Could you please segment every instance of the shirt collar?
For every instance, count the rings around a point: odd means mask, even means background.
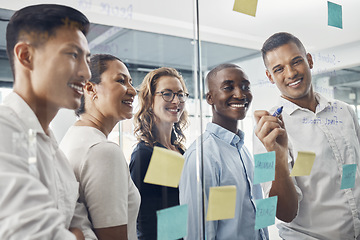
[[[283,112],[287,113],[289,116],[297,110],[303,110],[308,111],[310,110],[301,107],[282,97],[279,98],[278,104],[279,106],[283,106]],[[331,105],[331,101],[330,101],[319,93],[315,92],[314,94],[318,104],[316,108],[316,113],[320,112],[326,108],[330,105]]]
[[[238,145],[242,146],[244,143],[244,132],[238,129],[237,134],[235,134],[232,132],[214,123],[211,123],[211,122],[207,124],[207,128],[205,129],[220,139],[234,146]]]
[[[26,127],[35,131],[36,132],[45,134],[45,133],[38,119],[33,111],[29,106],[17,93],[13,92],[12,92],[3,100],[3,105],[7,106],[14,110],[15,112],[18,116],[23,122]]]
[[[325,97],[318,93],[315,93],[316,101],[317,99],[318,104],[316,108],[316,113],[323,111],[323,110],[331,105],[332,105],[332,101],[329,100]]]

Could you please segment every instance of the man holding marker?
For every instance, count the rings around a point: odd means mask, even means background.
[[[263,143],[268,152],[272,151],[276,151],[275,179],[268,188],[266,193],[269,197],[278,196],[278,201],[277,206],[276,217],[285,222],[291,222],[296,216],[298,208],[298,201],[296,191],[293,183],[289,175],[289,171],[287,162],[288,156],[288,142],[287,135],[281,115],[284,106],[280,106],[272,115],[265,111],[255,111],[255,118],[257,125],[255,133]]]
[[[266,69],[266,74],[272,84],[276,84],[281,93],[279,106],[283,106],[282,115],[279,108],[274,115],[279,117],[271,116],[267,111],[255,111],[255,117],[258,124],[254,132],[269,152],[269,139],[273,138],[276,132],[283,131],[285,125],[289,141],[289,151],[288,165],[291,172],[299,151],[314,152],[316,156],[315,161],[309,176],[298,176],[293,178],[298,195],[298,212],[294,220],[289,223],[282,222],[278,225],[280,238],[287,239],[360,239],[360,221],[359,217],[360,203],[360,187],[355,183],[359,181],[359,169],[354,167],[355,184],[346,189],[342,186],[343,176],[348,176],[342,171],[352,164],[359,165],[360,157],[360,129],[357,117],[350,106],[338,100],[329,100],[313,91],[311,80],[311,71],[313,64],[311,55],[305,51],[304,47],[298,38],[288,33],[276,33],[265,42],[262,49],[262,54]],[[265,193],[270,195],[269,190],[273,183],[269,183],[263,185]],[[258,153],[259,142],[254,142],[254,152]],[[285,203],[278,202],[278,207]],[[277,177],[280,172],[276,172]]]

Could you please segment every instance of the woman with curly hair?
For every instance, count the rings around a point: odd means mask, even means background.
[[[165,148],[184,154],[185,149],[183,143],[185,139],[183,131],[187,124],[187,113],[184,108],[188,95],[185,83],[182,77],[175,69],[163,67],[147,73],[140,87],[138,96],[139,100],[139,111],[134,115],[135,127],[134,133],[139,141],[131,156],[130,169],[131,176],[141,195],[141,202],[140,209],[137,221],[137,233],[140,240],[157,240],[157,224],[156,211],[162,209],[174,206],[179,205],[179,192],[178,188],[168,187],[144,183],[144,179],[153,151],[154,146]]]

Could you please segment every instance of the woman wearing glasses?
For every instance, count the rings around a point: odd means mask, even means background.
[[[152,71],[147,74],[142,82],[138,96],[139,100],[139,111],[134,115],[135,125],[135,134],[139,142],[133,152],[131,157],[130,168],[131,176],[141,195],[141,202],[140,209],[137,221],[138,240],[157,240],[157,222],[156,211],[162,209],[174,206],[179,205],[179,193],[178,188],[174,188],[144,183],[144,178],[150,161],[154,146],[165,148],[184,154],[184,144],[185,138],[183,131],[187,124],[187,113],[184,109],[188,95],[185,83],[182,77],[175,69],[163,67]]]

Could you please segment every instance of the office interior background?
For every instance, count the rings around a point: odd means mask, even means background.
[[[360,0],[330,0],[342,6],[342,28],[328,26],[328,0],[304,0],[300,1],[290,0],[258,0],[255,17],[233,11],[234,0],[146,0],[77,0],[73,1],[59,0],[55,3],[71,6],[83,12],[91,22],[90,32],[87,37],[92,54],[99,53],[108,53],[117,56],[126,63],[132,76],[135,87],[139,86],[144,76],[153,69],[164,66],[176,68],[184,77],[191,97],[185,104],[190,116],[190,124],[185,133],[188,147],[202,132],[211,120],[211,110],[204,99],[203,79],[208,71],[220,63],[231,62],[241,66],[250,79],[254,99],[245,119],[239,122],[239,128],[245,132],[245,143],[251,152],[254,125],[253,110],[272,108],[277,102],[280,93],[267,79],[260,51],[263,42],[275,32],[286,31],[296,35],[303,43],[307,51],[312,54],[314,65],[312,72],[314,89],[325,96],[341,100],[351,105],[360,119],[360,13]],[[11,91],[13,79],[6,53],[5,31],[7,23],[13,12],[27,5],[50,2],[30,0],[15,0],[9,1],[1,0],[0,11],[0,102]],[[120,144],[128,161],[136,141],[133,132],[132,120],[126,120],[118,124],[110,135],[110,139]],[[76,119],[74,112],[69,110],[61,110],[51,124],[51,126],[59,142],[68,128],[73,124]],[[272,239],[276,239],[276,231],[271,231]],[[134,104],[136,112],[137,100]]]

